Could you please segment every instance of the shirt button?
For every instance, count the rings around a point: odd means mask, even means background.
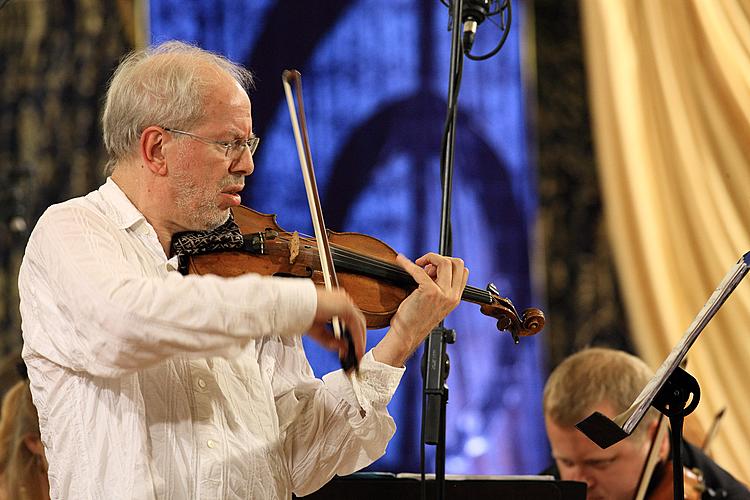
[[[216,442],[213,440],[209,439],[207,442],[207,446],[212,449],[216,447]]]
[[[206,384],[207,385],[204,379],[200,378],[198,380],[198,386],[202,389],[206,388]]]

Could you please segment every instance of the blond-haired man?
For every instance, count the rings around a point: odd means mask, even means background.
[[[631,436],[606,449],[601,449],[576,428],[575,424],[596,411],[612,418],[629,407],[654,374],[642,360],[625,352],[606,348],[589,348],[568,357],[551,374],[545,386],[543,400],[545,423],[555,465],[554,471],[561,479],[587,482],[587,500],[632,500],[656,430],[659,412],[651,408]],[[745,487],[693,446],[686,443],[683,449],[684,464],[689,467],[698,467],[702,472],[706,486],[703,498],[728,498],[743,499],[750,498],[750,493]],[[660,443],[656,443],[662,464],[669,456],[669,441],[667,437]],[[659,468],[654,475],[654,484],[660,477]]]

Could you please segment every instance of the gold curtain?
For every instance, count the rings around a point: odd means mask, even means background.
[[[727,271],[750,246],[750,0],[581,0],[581,7],[593,127],[605,215],[634,342],[643,358],[655,369],[684,332]],[[701,384],[701,401],[695,415],[704,430],[723,405],[729,409],[712,449],[716,461],[746,483],[750,480],[750,340],[750,278],[737,289],[701,335],[689,354],[688,370]]]

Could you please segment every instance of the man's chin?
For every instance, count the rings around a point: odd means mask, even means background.
[[[203,211],[200,217],[193,217],[189,230],[196,231],[210,231],[215,229],[224,224],[228,220],[230,213],[229,209],[224,210],[213,208],[209,215],[208,210]]]
[[[217,228],[226,223],[230,216],[230,208],[225,208],[227,209],[220,210],[220,212],[214,220],[208,221],[208,225],[207,230],[212,230]]]

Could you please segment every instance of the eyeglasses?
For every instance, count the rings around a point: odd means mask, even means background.
[[[217,141],[188,132],[169,128],[163,127],[165,131],[172,133],[185,135],[204,143],[220,146],[225,150],[225,157],[234,161],[239,159],[247,148],[252,157],[257,149],[259,144],[260,138],[256,136],[245,139],[239,139],[232,141]]]

